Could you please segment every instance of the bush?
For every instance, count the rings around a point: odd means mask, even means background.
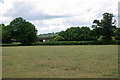
[[[104,41],[53,41],[51,42],[40,42],[32,44],[33,45],[111,45],[109,44],[114,45],[119,45],[120,43],[120,41],[108,41],[110,42],[106,41],[108,42]]]
[[[21,43],[19,42],[11,42],[13,43],[2,44],[2,46],[21,46]]]
[[[114,41],[116,40],[108,42],[102,41],[59,41],[45,42],[40,42],[34,43],[27,45],[23,45],[26,46],[35,46],[39,45],[37,46],[44,45],[120,45],[120,40],[118,40]],[[16,42],[14,42],[10,44],[2,44],[2,46],[24,46],[20,44],[22,43],[17,42],[19,43]]]
[[[57,35],[53,37],[53,41],[60,41],[64,40],[64,38],[58,35]]]

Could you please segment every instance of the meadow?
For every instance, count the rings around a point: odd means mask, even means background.
[[[64,46],[18,46],[6,47],[2,47],[2,71],[3,69],[2,74],[3,78],[117,78],[118,76],[118,45],[88,45],[66,46],[62,45]]]

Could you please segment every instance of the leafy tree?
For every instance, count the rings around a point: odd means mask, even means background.
[[[62,31],[57,34],[65,39],[62,40],[67,41],[68,39],[68,33],[66,31]]]
[[[53,41],[63,41],[64,39],[64,38],[58,35],[55,35],[57,36],[53,37]]]
[[[120,28],[116,28],[114,32],[115,34],[115,38],[116,40],[120,40]]]
[[[82,27],[80,28],[81,32],[80,36],[81,40],[86,41],[86,40],[90,40],[91,36],[89,35],[90,33],[90,28],[88,27]]]
[[[67,40],[70,41],[79,41],[79,39],[81,31],[79,27],[70,27],[72,28],[68,28],[66,31],[67,35]]]
[[[113,22],[113,16],[114,18],[113,14],[108,13],[104,13],[103,15],[103,19],[99,21],[100,20],[94,20],[93,23],[98,24],[93,26],[96,27],[100,27],[102,30],[102,34],[103,38],[102,39],[106,41],[112,40],[113,30],[115,27],[116,29],[115,23],[116,21]]]
[[[101,36],[102,30],[102,28],[96,27],[95,29],[94,27],[92,31],[91,29],[89,34],[90,34],[91,41],[92,40],[99,40],[97,39]]]
[[[78,27],[72,27],[70,28],[69,28],[65,31],[61,31],[59,34],[59,36],[63,37],[65,41],[84,41],[91,40],[92,39],[90,35],[90,28],[88,27],[80,27],[82,28]]]
[[[18,18],[17,18],[10,22],[10,26],[12,30],[11,29],[12,38],[19,42],[21,42],[22,45],[25,45],[36,41],[37,39],[37,34],[36,36],[37,32],[37,31],[35,27],[32,23],[28,22],[22,18],[20,17]]]
[[[11,43],[12,42],[11,39],[12,41],[11,29],[9,25],[5,26],[4,24],[1,24],[2,28],[2,43]]]

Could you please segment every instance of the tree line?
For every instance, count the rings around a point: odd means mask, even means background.
[[[109,41],[113,40],[114,37],[114,40],[120,40],[120,28],[117,28],[115,24],[116,22],[116,20],[113,21],[113,16],[114,18],[113,14],[108,13],[104,13],[103,15],[103,19],[99,20],[95,20],[93,21],[94,25],[90,26],[93,28],[91,29],[88,27],[80,27],[82,28],[78,27],[73,27],[69,28],[65,31],[62,31],[58,34],[60,35],[55,36],[53,40],[56,41],[90,41],[94,40],[97,41],[95,40]]]
[[[109,41],[113,40],[114,37],[114,40],[120,40],[120,28],[116,27],[115,23],[117,22],[114,20],[113,19],[114,15],[110,13],[104,13],[103,15],[103,19],[99,20],[95,20],[93,21],[94,25],[90,26],[93,28],[91,29],[88,27],[84,26],[80,28],[81,27],[71,27],[64,31],[59,32],[58,35],[57,35],[53,37],[53,41],[97,41],[95,40]],[[11,43],[12,41],[19,42],[23,45],[25,45],[35,42],[37,42],[38,39],[37,34],[37,30],[33,24],[27,21],[21,17],[17,18],[15,18],[15,19],[11,21],[9,25],[0,24],[0,25],[2,28],[2,43]]]

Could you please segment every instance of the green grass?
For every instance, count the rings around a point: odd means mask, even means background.
[[[118,46],[116,45],[81,45],[79,46],[27,46],[3,47],[3,65],[2,67],[3,71],[2,76],[3,74],[3,78],[117,78],[118,76]]]
[[[17,46],[22,44],[19,42],[11,42],[13,43],[3,44],[1,45],[3,46]]]

